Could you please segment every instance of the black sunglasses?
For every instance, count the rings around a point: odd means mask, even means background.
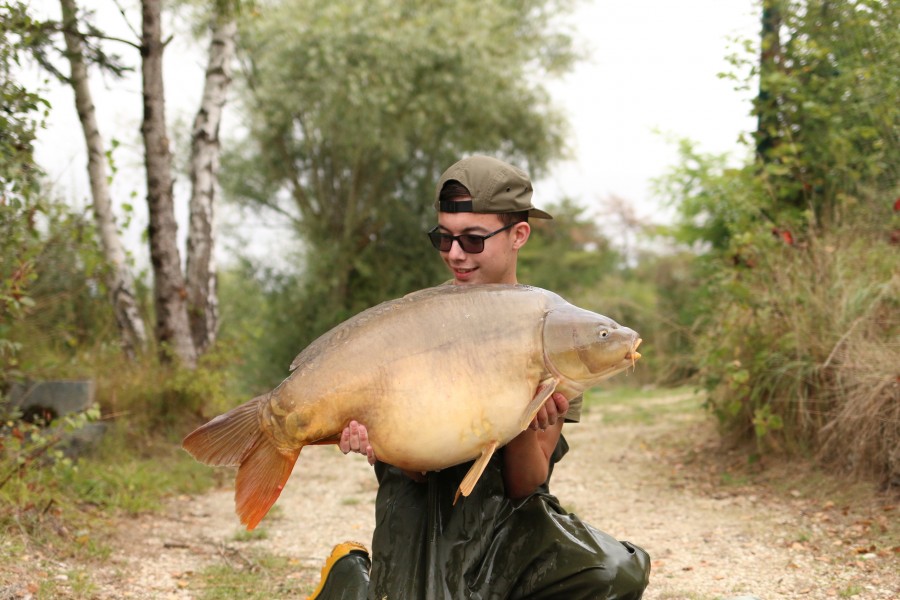
[[[453,241],[457,241],[463,251],[469,254],[476,254],[481,253],[484,249],[485,240],[495,235],[516,225],[516,223],[512,223],[486,235],[464,234],[456,236],[444,233],[438,231],[438,225],[431,229],[427,234],[434,248],[442,252],[448,252],[451,250]]]

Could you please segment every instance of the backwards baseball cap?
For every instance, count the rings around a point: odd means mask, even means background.
[[[444,172],[437,183],[434,204],[436,210],[446,212],[503,213],[528,211],[529,217],[548,219],[552,219],[551,215],[534,207],[531,202],[533,190],[528,174],[522,170],[495,158],[480,155],[476,155],[458,161]],[[470,191],[471,201],[440,201],[440,193],[447,181],[458,181]]]

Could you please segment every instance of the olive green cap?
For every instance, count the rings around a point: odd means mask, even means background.
[[[493,157],[475,155],[459,161],[446,170],[440,178],[436,187],[434,209],[445,212],[504,213],[528,211],[530,217],[548,219],[552,219],[551,215],[534,207],[531,202],[533,190],[528,174],[524,171]],[[472,198],[471,202],[463,201],[440,202],[440,193],[447,181],[458,181],[468,189]]]

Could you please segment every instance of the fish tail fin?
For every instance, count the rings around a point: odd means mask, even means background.
[[[263,395],[255,398],[240,406],[211,420],[188,435],[183,441],[182,447],[199,461],[212,466],[238,466],[235,495],[236,511],[249,530],[254,529],[276,501],[301,451],[281,452],[260,429],[259,411],[267,396]]]
[[[237,474],[235,496],[236,510],[242,524],[246,525],[248,531],[254,529],[275,503],[292,471],[294,465],[300,454],[300,449],[286,453],[278,449],[267,439],[261,439],[252,449],[241,464]]]
[[[259,424],[259,411],[267,396],[259,396],[213,419],[195,430],[183,439],[182,447],[198,461],[211,466],[240,466],[248,453],[261,441],[262,433]]]

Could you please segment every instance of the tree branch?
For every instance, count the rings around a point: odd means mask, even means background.
[[[141,35],[131,24],[128,20],[124,9],[119,1],[120,0],[112,0],[118,9],[124,20],[126,24],[136,39],[141,39]],[[139,44],[136,48],[140,49]]]

